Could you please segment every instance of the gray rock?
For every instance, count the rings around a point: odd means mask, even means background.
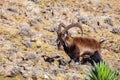
[[[0,74],[2,74],[3,73],[5,69],[4,70],[3,66],[0,66]]]
[[[33,35],[33,33],[32,33],[30,28],[26,25],[22,24],[21,23],[19,28],[20,32],[19,34],[21,35],[28,36],[29,36],[29,37]]]
[[[32,76],[39,76],[41,74],[42,68],[38,66],[36,66],[32,68]]]
[[[32,44],[29,39],[23,39],[22,42],[26,47],[32,47]]]
[[[38,32],[34,33],[34,34],[30,39],[31,42],[35,42],[39,40],[41,40],[42,41],[45,37],[46,36],[45,33],[39,32]]]
[[[40,54],[42,51],[43,50],[38,50],[37,49],[36,54]]]
[[[57,53],[54,53],[50,56],[54,57],[59,56],[59,57],[61,56]]]
[[[68,62],[63,59],[58,59],[59,66],[60,65],[65,66],[67,63]]]
[[[35,19],[35,20],[39,22],[40,21],[42,20],[41,16],[39,16],[37,15]]]
[[[37,54],[33,52],[31,52],[29,53],[22,58],[25,60],[31,60],[35,63],[39,62],[40,59],[41,61],[41,57],[37,56]]]
[[[111,32],[116,34],[120,34],[120,27],[116,27],[112,28]]]
[[[32,19],[34,20],[30,20],[29,19],[28,24],[30,24],[30,26],[34,26],[37,22],[37,20],[36,20]]]
[[[27,71],[22,69],[21,71],[20,69],[20,73],[21,73],[23,77],[28,78],[30,76]]]
[[[105,19],[104,22],[110,25],[111,26],[113,26],[113,23],[112,18],[109,17]]]
[[[15,47],[13,46],[12,45],[8,51],[11,53],[17,53],[18,51],[19,50]]]
[[[4,70],[5,68],[4,73],[8,76],[13,76],[15,75],[11,75],[11,70],[13,69],[15,64],[12,62],[7,62],[4,64],[3,65]]]
[[[87,17],[80,16],[78,19],[78,22],[82,22],[84,24],[88,24],[88,20]]]
[[[42,0],[30,0],[36,3],[38,3]]]
[[[44,78],[52,80],[56,80],[57,79],[50,74],[46,72],[44,74]]]
[[[52,70],[53,74],[58,74],[59,73],[63,74],[67,73],[67,71],[61,68],[55,68],[53,69]]]
[[[13,77],[17,75],[18,73],[19,75],[19,73],[22,68],[16,65],[15,65],[12,70],[11,70],[9,75],[7,76],[12,77]]]
[[[80,77],[79,73],[75,72],[73,73],[71,73],[69,79],[70,80],[78,80],[76,79]]]
[[[24,58],[25,60],[34,59],[36,58],[36,56],[34,52],[31,52],[27,54]]]
[[[40,57],[36,57],[35,59],[34,57],[34,63],[36,63],[40,61],[42,59]]]
[[[18,8],[14,6],[11,6],[6,9],[12,12],[17,12]]]
[[[44,27],[43,29],[48,31],[53,32],[55,31],[54,27],[49,27],[51,26],[47,27]]]

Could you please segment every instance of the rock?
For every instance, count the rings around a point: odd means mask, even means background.
[[[38,3],[42,0],[30,0],[36,3]]]
[[[57,79],[50,74],[46,72],[45,71],[44,76],[45,79],[55,80]]]
[[[39,54],[43,51],[38,49],[36,52],[36,54]]]
[[[76,65],[74,60],[70,60],[69,63],[69,64],[71,68],[74,67],[76,66],[74,65]]]
[[[79,70],[81,74],[83,74],[88,71],[91,67],[92,66],[86,65],[76,65],[75,67],[78,72]]]
[[[5,70],[2,65],[1,67],[0,65],[0,74],[3,74]]]
[[[10,46],[10,49],[8,51],[11,53],[17,53],[18,51],[19,50],[15,47],[14,46]]]
[[[21,69],[21,67],[20,67],[16,65],[15,65],[10,72],[11,73],[7,76],[12,77],[13,77],[17,75],[17,73],[18,75]]]
[[[11,6],[6,9],[12,12],[17,12],[18,8],[14,6]]]
[[[55,68],[51,69],[54,75],[55,74],[59,74],[59,73],[63,74],[67,73],[67,70],[60,68]]]
[[[41,16],[37,15],[35,18],[35,20],[39,22],[39,21],[43,21],[42,20]]]
[[[39,57],[37,57],[34,59],[34,63],[36,63],[40,61],[42,59]]]
[[[34,59],[36,58],[36,56],[34,52],[31,52],[27,54],[24,58],[25,60]]]
[[[8,62],[4,64],[3,67],[5,70],[4,71],[5,75],[10,75],[11,73],[11,71],[14,67],[14,63],[10,62]]]
[[[52,32],[56,31],[55,30],[54,28],[49,26],[50,27],[45,27],[42,29]]]
[[[41,32],[36,32],[30,39],[31,42],[35,42],[39,40],[41,40],[42,41],[45,36],[45,34]]]
[[[55,60],[53,57],[45,56],[47,55],[42,55],[42,59],[43,58],[45,62],[53,63]]]
[[[59,56],[60,59],[60,55],[56,52],[54,53],[50,56],[55,57]]]
[[[20,73],[21,73],[23,77],[28,78],[30,76],[27,71],[26,71],[22,69],[21,71],[20,69]]]
[[[111,32],[116,34],[120,34],[120,27],[116,27],[112,28]]]
[[[23,77],[27,78],[31,76],[32,74],[32,68],[33,66],[32,61],[28,60],[30,61],[23,61],[17,65],[20,67],[19,71],[22,75]]]
[[[111,18],[109,17],[107,18],[103,21],[111,26],[113,26],[113,22]]]
[[[49,76],[46,74],[44,74],[44,78],[47,79],[49,79]]]
[[[63,58],[61,59],[56,60],[58,61],[59,65],[61,65],[65,66],[67,64],[67,60],[66,62]]]
[[[87,17],[80,16],[78,19],[78,22],[82,22],[84,24],[88,24],[88,20]]]
[[[30,20],[29,19],[28,24],[30,24],[30,26],[34,26],[37,22],[37,20],[36,20],[32,19],[34,20]]]
[[[90,1],[92,3],[97,4],[101,1],[97,0],[87,0]]]
[[[55,80],[56,80],[56,78],[52,76],[52,75],[47,72],[49,71],[45,72],[47,71],[43,71],[43,69],[41,67],[37,66],[33,67],[33,68],[32,72],[33,70],[32,75],[33,77],[37,76],[35,77],[40,77],[44,79]]]
[[[20,24],[19,31],[20,29],[20,34],[19,32],[20,35],[29,36],[29,37],[33,35],[33,33],[32,33],[30,28],[26,25],[24,24]]]
[[[69,77],[70,75],[69,80],[76,80],[80,79],[80,74],[76,72],[73,73],[69,75]]]
[[[40,66],[36,66],[32,68],[32,76],[37,76],[41,75],[41,71],[43,70]]]
[[[22,42],[26,47],[32,47],[32,44],[29,39],[23,39]]]

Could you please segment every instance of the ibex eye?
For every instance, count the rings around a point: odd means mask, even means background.
[[[66,37],[67,37],[67,34],[63,35]]]

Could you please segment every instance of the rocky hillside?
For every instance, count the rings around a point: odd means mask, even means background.
[[[105,42],[101,45],[102,47],[102,52],[101,54],[104,61],[108,63],[111,67],[112,69],[116,69],[120,74],[120,0],[0,0],[0,80],[81,80],[86,78],[86,74],[88,70],[91,66],[90,64],[76,64],[73,62],[69,67],[69,65],[65,63],[70,60],[70,59],[63,50],[59,51],[57,50],[56,41],[57,36],[56,33],[56,29],[61,22],[62,22],[67,25],[78,21],[82,23],[83,23],[82,27],[84,31],[84,36],[90,37],[94,38],[99,41],[102,39],[105,39]],[[80,31],[76,28],[72,28],[69,32],[74,36],[80,36]],[[55,57],[54,60],[50,58]],[[49,63],[49,60],[51,60],[51,63]],[[63,65],[58,65],[61,64]]]

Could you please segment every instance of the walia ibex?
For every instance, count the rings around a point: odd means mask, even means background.
[[[83,31],[80,23],[73,23],[67,26],[63,23],[60,23],[58,27],[57,34],[57,43],[58,49],[62,49],[61,48],[62,45],[64,50],[70,58],[76,62],[79,62],[79,58],[81,57],[84,58],[85,56],[89,56],[89,59],[93,60],[92,61],[97,63],[101,61],[102,59],[100,54],[101,52],[101,45],[100,45],[103,41],[100,42],[92,38],[86,37],[81,36],[83,37],[72,37],[72,36],[68,34],[68,30],[73,27],[77,27],[80,28],[80,29],[83,35]],[[65,30],[61,30],[62,26],[64,29]]]

